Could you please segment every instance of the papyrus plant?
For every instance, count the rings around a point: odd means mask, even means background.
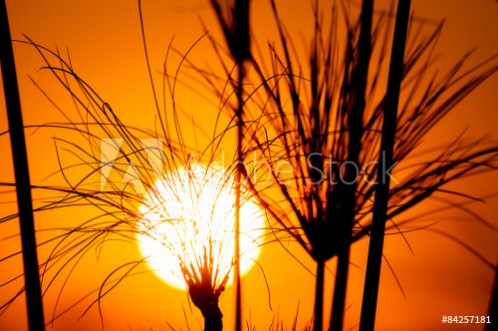
[[[378,162],[386,151],[380,150],[383,116],[386,104],[386,85],[384,79],[387,75],[390,49],[394,21],[389,13],[374,13],[372,1],[363,1],[359,15],[338,5],[322,9],[320,1],[313,3],[313,36],[308,42],[307,58],[297,51],[296,40],[285,29],[286,24],[279,16],[276,3],[271,1],[278,32],[279,43],[270,42],[268,53],[253,54],[251,62],[257,77],[246,84],[255,88],[247,92],[246,109],[259,109],[248,128],[247,137],[251,137],[253,149],[260,156],[259,163],[265,165],[253,171],[259,175],[248,174],[247,178],[265,178],[264,182],[253,181],[253,188],[265,208],[279,227],[285,229],[317,263],[314,330],[322,330],[323,288],[325,263],[337,256],[337,266],[331,317],[331,329],[342,330],[351,244],[370,234],[375,191],[388,175],[391,179],[387,212],[388,228],[399,229],[403,224],[403,214],[433,197],[451,198],[466,195],[446,189],[445,185],[472,175],[495,170],[498,159],[498,145],[485,139],[469,140],[458,134],[451,145],[441,146],[425,159],[415,157],[425,136],[461,101],[498,69],[495,56],[472,67],[466,66],[470,52],[443,72],[438,71],[433,52],[443,25],[435,26],[413,21],[410,25],[403,61],[401,89],[391,166]]]
[[[118,240],[136,244],[136,235],[147,236],[154,240],[164,240],[165,249],[175,250],[178,261],[179,277],[183,279],[192,303],[200,309],[205,321],[205,330],[222,330],[222,315],[218,302],[239,258],[221,269],[219,254],[232,256],[233,252],[227,252],[220,243],[214,246],[213,231],[199,230],[195,219],[186,220],[168,217],[168,212],[158,213],[161,217],[145,224],[144,219],[150,211],[164,210],[159,181],[174,193],[183,190],[199,195],[205,187],[203,181],[212,180],[211,176],[195,174],[196,162],[200,162],[211,171],[221,171],[219,183],[215,183],[220,190],[233,190],[235,185],[232,176],[235,166],[224,164],[227,169],[219,170],[214,163],[222,148],[222,141],[228,128],[217,128],[212,136],[204,136],[204,147],[187,145],[183,130],[185,123],[201,136],[204,132],[193,119],[181,118],[181,106],[172,101],[180,68],[171,76],[165,62],[162,80],[163,100],[155,93],[157,89],[151,67],[147,66],[154,98],[156,120],[152,128],[137,127],[123,122],[117,112],[74,69],[70,58],[27,39],[20,42],[37,51],[44,63],[42,70],[48,72],[67,93],[75,107],[71,110],[59,107],[56,99],[48,94],[40,87],[41,91],[67,121],[34,125],[25,129],[50,130],[56,132],[54,142],[57,164],[53,175],[63,180],[61,185],[47,185],[33,184],[32,189],[44,198],[35,207],[35,213],[50,212],[58,209],[86,207],[97,214],[88,219],[81,219],[75,214],[70,226],[49,226],[44,229],[44,238],[50,238],[39,243],[39,249],[49,249],[49,254],[40,261],[43,294],[56,291],[57,298],[50,323],[74,307],[58,307],[59,300],[63,295],[67,283],[78,270],[81,260],[86,256],[105,247],[107,242]],[[111,266],[108,274],[97,288],[78,302],[82,303],[90,297],[90,303],[82,314],[97,306],[100,312],[102,299],[127,277],[145,272],[142,266],[147,259],[145,258]],[[200,234],[182,243],[181,247],[169,245],[169,239],[157,231],[163,223],[178,223],[176,239],[181,241],[186,236],[181,230],[196,232]],[[239,185],[238,206],[242,208],[252,193]],[[212,214],[212,210],[195,210],[199,205],[188,206],[188,201],[183,202],[196,213]],[[189,173],[183,181],[188,188],[173,184],[177,178]],[[18,213],[1,218],[2,223],[18,218]],[[1,309],[7,309],[15,298],[3,302]],[[214,199],[214,203],[226,204],[230,202]],[[2,285],[6,286],[16,281],[17,277]],[[23,293],[25,287],[21,287],[16,298]],[[13,257],[20,252],[1,259],[2,261]],[[144,44],[147,59],[147,48]]]

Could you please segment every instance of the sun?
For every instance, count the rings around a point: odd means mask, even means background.
[[[137,226],[136,236],[142,256],[146,259],[149,267],[166,283],[178,289],[186,289],[186,283],[182,273],[181,265],[195,268],[201,264],[207,251],[214,267],[212,283],[220,282],[225,275],[230,275],[227,284],[231,283],[231,272],[233,265],[234,247],[235,199],[233,178],[228,177],[224,169],[197,164],[165,174],[163,179],[157,180],[145,195],[140,210],[140,216]],[[260,254],[262,237],[264,233],[264,216],[262,211],[253,199],[249,197],[248,191],[243,188],[240,215],[240,268],[242,276],[252,267]]]

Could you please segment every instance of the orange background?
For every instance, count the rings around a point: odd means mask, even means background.
[[[61,1],[7,0],[12,38],[23,39],[23,33],[36,42],[54,49],[56,45],[63,52],[68,48],[76,71],[111,104],[124,121],[143,127],[153,128],[153,103],[142,46],[137,3],[133,0],[79,1]],[[437,330],[454,328],[440,325],[441,315],[486,315],[494,273],[466,250],[440,235],[425,231],[407,234],[414,255],[399,236],[389,236],[386,242],[385,252],[406,294],[404,298],[388,268],[384,264],[381,282],[377,326],[379,330]],[[290,327],[299,306],[299,326],[304,325],[311,317],[315,278],[277,245],[264,247],[260,262],[270,287],[268,293],[261,270],[256,267],[244,278],[243,301],[245,317],[258,329],[267,329],[274,317]],[[186,330],[186,319],[193,330],[199,329],[203,319],[194,306],[189,306],[187,295],[164,284],[150,272],[126,280],[102,300],[105,330],[168,330],[167,323]],[[442,66],[456,60],[469,49],[478,46],[474,63],[498,52],[498,4],[491,0],[465,1],[443,1],[413,0],[413,11],[416,15],[434,19],[448,19],[438,47]],[[186,51],[203,32],[199,17],[217,37],[220,31],[207,1],[158,1],[144,0],[142,6],[152,69],[160,71],[168,44],[173,36],[175,47]],[[496,124],[498,120],[498,75],[495,75],[464,101],[427,138],[429,142],[450,142],[468,126],[468,137],[477,137],[488,131],[496,141]],[[25,124],[39,124],[62,119],[29,80],[28,75],[34,78],[56,102],[70,106],[67,97],[47,74],[38,70],[43,63],[32,47],[16,44],[14,48]],[[139,258],[138,249],[132,245],[109,244],[97,260],[92,252],[84,259],[64,290],[56,314],[97,287],[109,271],[107,264]],[[498,234],[455,210],[434,216],[440,222],[439,227],[463,239],[493,263],[497,260]],[[35,133],[27,131],[32,183],[48,183],[43,179],[57,169],[52,137],[55,133],[41,130]],[[348,300],[349,309],[346,313],[346,326],[354,328],[360,312],[367,241],[363,240],[354,245]],[[312,17],[308,1],[277,1],[282,16],[294,35],[305,35]],[[81,304],[56,321],[48,330],[99,330],[101,326],[96,307],[79,319],[87,305]],[[255,36],[263,46],[266,37],[276,39],[267,1],[255,0],[252,15]],[[455,186],[466,193],[482,196],[497,190],[497,174],[470,178]],[[0,317],[0,330],[26,330],[24,302],[21,298]],[[187,95],[184,106],[197,116],[195,120],[208,126],[213,125],[214,107]],[[91,210],[70,210],[36,215],[37,227],[42,228],[52,221],[66,225],[79,222],[70,218],[78,212],[91,216]],[[12,182],[13,178],[8,138],[1,136],[0,182]],[[474,205],[474,209],[498,228],[498,198]],[[233,322],[233,291],[229,287],[222,297],[221,306],[227,331]],[[14,258],[0,263],[0,282],[21,272],[20,259]],[[0,258],[19,249],[18,238],[0,240]],[[57,292],[55,288],[45,298],[45,310],[48,321],[53,314]],[[4,238],[17,232],[16,222],[0,225],[0,237]],[[291,250],[313,271],[316,267],[297,246]],[[210,47],[205,43],[193,51],[192,57],[209,63],[202,47]],[[22,283],[0,289],[2,303]],[[0,133],[8,129],[3,102],[0,109]],[[325,302],[330,303],[333,276],[328,272]],[[1,217],[16,209],[12,204],[1,204]],[[1,194],[0,201],[12,201],[12,194]],[[469,326],[468,330],[481,330],[481,326]],[[425,212],[423,208],[413,212],[410,216]],[[330,270],[335,270],[333,259],[329,264]],[[325,318],[330,308],[326,303]],[[437,204],[427,203],[424,209]],[[194,110],[203,109],[202,115]]]

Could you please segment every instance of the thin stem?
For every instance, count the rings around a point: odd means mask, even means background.
[[[364,134],[364,117],[366,101],[366,94],[372,45],[371,36],[374,0],[363,0],[360,18],[361,24],[360,36],[358,41],[357,60],[354,67],[350,83],[352,87],[351,95],[352,99],[351,104],[347,105],[349,113],[347,120],[349,129],[348,156],[348,162],[359,165],[360,155],[362,148],[362,138]],[[329,330],[338,331],[343,330],[344,313],[346,298],[352,230],[354,223],[358,184],[356,178],[356,174],[353,167],[347,167],[345,173],[347,181],[338,185],[341,210],[336,217],[338,235],[338,259],[336,279],[332,306],[331,319]]]
[[[314,312],[314,316],[313,331],[323,331],[323,304],[324,282],[324,272],[325,262],[321,260],[317,261],[316,284],[315,299]]]
[[[498,318],[497,320],[498,314],[497,315],[498,310],[498,262],[495,266],[495,277],[493,289],[491,295],[488,313],[489,318],[491,323],[487,323],[485,331],[491,331],[496,330],[496,326],[498,323]]]
[[[398,4],[388,81],[381,142],[379,156],[379,164],[384,166],[378,166],[378,182],[376,190],[373,211],[372,226],[367,266],[360,324],[360,331],[373,331],[374,329],[377,304],[385,229],[389,197],[390,177],[385,174],[385,169],[389,169],[393,163],[393,153],[397,121],[397,115],[401,83],[403,75],[403,62],[410,8],[410,0],[399,0]]]
[[[338,331],[342,330],[343,326],[345,305],[345,301],[347,290],[347,285],[346,287],[349,272],[350,244],[348,245],[342,245],[341,250],[338,254],[338,259],[336,273],[336,278],[334,287],[333,308],[331,317],[331,321],[330,325],[329,330],[334,331]]]
[[[243,91],[242,85],[244,78],[244,74],[243,63],[238,63],[238,70],[237,95],[238,102],[237,117],[237,164],[235,186],[235,236],[234,240],[235,256],[235,266],[234,266],[236,294],[236,301],[235,310],[236,308],[235,330],[240,331],[242,327],[241,304],[241,300],[242,292],[241,294],[240,255],[240,217],[241,195],[241,175],[243,171],[242,166],[243,168],[243,146],[242,142],[243,136],[243,95],[242,97]]]
[[[5,1],[1,1],[0,8],[0,57],[9,126],[15,177],[23,256],[27,308],[28,316],[28,326],[30,331],[44,330],[44,318],[39,275],[32,201],[30,180],[21,108],[17,79],[6,6]]]

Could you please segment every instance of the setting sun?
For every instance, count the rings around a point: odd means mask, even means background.
[[[147,192],[140,210],[142,217],[137,227],[137,237],[141,253],[158,276],[170,285],[180,289],[187,289],[181,265],[195,268],[202,263],[203,257],[206,253],[212,260],[213,269],[212,282],[217,283],[230,273],[233,264],[234,244],[234,204],[233,181],[226,178],[225,171],[217,168],[195,165],[188,168],[182,168],[157,181],[152,189]],[[264,220],[261,210],[252,200],[248,199],[241,206],[240,242],[241,252],[241,273],[243,274],[251,268],[260,253],[260,245],[263,232]],[[228,283],[232,283],[230,274]]]

